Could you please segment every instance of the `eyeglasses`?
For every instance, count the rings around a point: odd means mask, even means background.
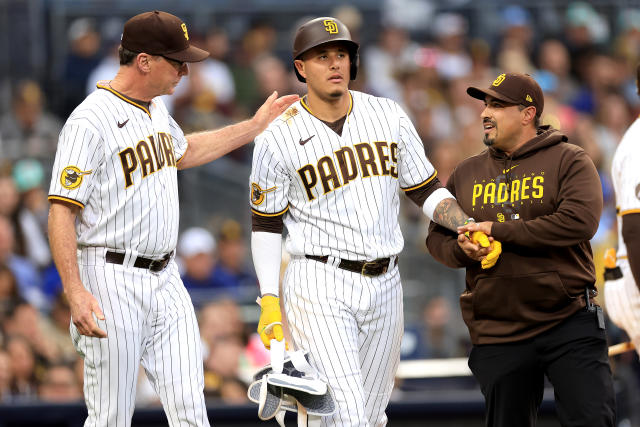
[[[161,55],[164,59],[172,65],[177,71],[181,71],[185,63],[187,62],[175,60]]]

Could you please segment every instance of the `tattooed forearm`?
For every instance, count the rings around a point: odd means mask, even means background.
[[[451,198],[446,198],[439,203],[435,209],[433,215],[433,221],[444,227],[445,227],[453,231],[457,231],[457,227],[464,225],[465,221],[468,217],[461,208],[455,199]]]

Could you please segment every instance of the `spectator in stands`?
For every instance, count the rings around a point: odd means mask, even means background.
[[[247,396],[246,392],[248,384],[240,378],[240,363],[243,357],[244,348],[240,341],[233,339],[226,338],[218,341],[210,350],[209,356],[204,361],[205,383],[205,397],[209,400],[221,400],[226,403],[240,404],[247,402]]]
[[[96,27],[95,21],[91,18],[82,17],[71,22],[68,28],[67,34],[69,45],[69,52],[65,60],[63,73],[61,77],[62,105],[59,112],[61,117],[67,117],[85,97],[88,77],[92,70],[96,68],[101,60],[100,48],[101,42],[101,37]]]
[[[2,328],[7,336],[18,336],[24,338],[28,343],[32,351],[38,362],[44,365],[59,362],[61,355],[60,351],[51,337],[43,333],[42,326],[42,319],[41,315],[35,307],[27,302],[22,301],[13,306],[13,310],[9,312],[7,317],[2,324]]]
[[[445,81],[466,76],[470,73],[472,66],[472,62],[466,45],[468,25],[466,19],[461,15],[454,13],[443,13],[436,16],[432,29],[437,43],[437,52],[438,58],[436,64],[436,68],[439,74]]]
[[[41,310],[46,310],[48,302],[41,289],[41,278],[35,266],[28,260],[15,254],[14,249],[15,235],[15,231],[9,220],[5,217],[0,215],[0,264],[6,264],[14,275],[16,279],[21,297]]]
[[[12,374],[10,384],[11,400],[16,401],[27,402],[35,400],[37,396],[36,367],[36,359],[32,348],[28,341],[23,336],[8,336],[6,342],[6,349],[9,356]]]
[[[246,401],[246,373],[241,372],[241,366],[247,367],[249,361],[246,354],[246,345],[247,341],[244,326],[238,305],[233,300],[226,299],[217,301],[208,304],[199,311],[198,316],[201,337],[203,342],[205,378],[205,398],[220,399],[233,403],[241,403]],[[239,393],[239,385],[244,385],[243,394]]]
[[[28,259],[37,267],[41,269],[53,264],[47,238],[47,229],[48,209],[47,194],[42,186],[44,171],[39,161],[35,159],[23,159],[14,164],[12,176],[20,195],[20,202],[15,215],[16,237],[16,253]]]
[[[189,291],[206,290],[211,290],[217,288],[213,278],[213,274],[216,261],[215,253],[216,249],[216,242],[213,236],[207,229],[200,227],[193,227],[184,231],[180,236],[176,254],[180,257],[182,270],[181,276],[185,286]]]
[[[60,292],[54,300],[49,316],[41,318],[41,327],[42,333],[56,348],[59,355],[59,360],[68,363],[74,362],[78,356],[72,341],[69,336],[69,328],[71,320],[71,314],[69,304],[65,294]]]
[[[81,402],[83,398],[82,390],[78,383],[73,370],[69,365],[63,364],[54,364],[45,371],[43,378],[38,387],[38,398],[45,402],[62,403]]]
[[[364,70],[367,77],[371,93],[377,96],[387,97],[396,101],[402,101],[401,88],[395,77],[398,69],[406,69],[415,66],[415,55],[419,48],[418,44],[411,40],[406,30],[396,27],[389,26],[381,29],[378,42],[366,49],[362,56]]]
[[[559,40],[554,38],[550,38],[542,42],[539,48],[537,57],[538,69],[534,76],[538,82],[540,81],[544,91],[555,96],[557,100],[563,103],[569,103],[575,96],[578,88],[575,80],[571,73],[571,59],[566,45]],[[547,89],[544,88],[546,82]]]
[[[235,85],[230,68],[227,64],[229,48],[229,42],[227,34],[225,30],[219,27],[214,27],[207,33],[205,41],[206,47],[204,49],[210,52],[210,57],[201,63],[195,63],[198,69],[203,81],[204,87],[213,94],[215,99],[216,109],[226,115],[232,115],[235,98]]]
[[[452,329],[451,306],[448,300],[442,296],[437,296],[430,299],[423,308],[421,322],[417,325],[406,328],[402,343],[401,355],[403,359],[418,359],[464,357],[467,353],[467,349],[464,345],[466,341],[462,336]]]
[[[32,80],[24,80],[14,87],[12,99],[11,110],[0,117],[0,156],[14,160],[25,157],[37,157],[45,159],[52,158],[55,153],[58,135],[62,126],[61,122],[53,115],[46,110],[44,95],[38,83]]]
[[[177,252],[182,261],[182,276],[185,286],[190,292],[195,306],[201,306],[203,302],[217,294],[226,294],[233,297],[242,299],[253,298],[257,297],[257,278],[245,268],[247,248],[243,238],[241,227],[235,220],[228,220],[223,224],[217,241],[206,228],[196,227],[185,230],[180,237]]]
[[[228,290],[237,296],[253,302],[258,295],[258,289],[257,278],[247,266],[247,253],[248,249],[242,227],[238,222],[232,219],[228,219],[221,226],[217,241],[218,249],[218,260],[214,269],[213,278],[216,287]]]
[[[275,29],[269,21],[262,18],[252,20],[250,27],[243,35],[238,45],[234,51],[232,70],[235,85],[237,106],[241,115],[248,115],[247,111],[252,111],[253,106],[258,102],[257,83],[253,68],[255,60],[263,56],[272,55],[276,45],[277,38],[277,34]]]

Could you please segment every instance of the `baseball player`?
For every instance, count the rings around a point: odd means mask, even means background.
[[[171,93],[182,77],[188,73],[187,63],[200,61],[209,56],[207,52],[190,45],[187,27],[179,18],[164,12],[154,11],[136,15],[125,23],[120,50],[120,69],[113,80],[103,83],[74,110],[61,132],[49,192],[50,202],[49,231],[52,253],[70,304],[72,319],[70,330],[75,347],[84,358],[84,394],[88,411],[87,426],[129,426],[134,407],[138,369],[141,362],[164,407],[170,425],[208,426],[203,392],[203,368],[198,327],[191,300],[180,279],[174,257],[178,228],[177,170],[204,164],[250,141],[299,97],[291,96],[277,99],[275,92],[250,120],[218,130],[185,136],[157,96]]]
[[[640,137],[640,118],[638,118],[626,132],[616,150],[612,163],[612,176],[616,199],[618,219],[618,239],[617,264],[622,273],[622,279],[613,281],[607,281],[604,288],[606,308],[609,316],[617,325],[625,330],[634,344],[637,352],[640,356],[640,294],[639,290],[640,282],[640,171],[637,166],[640,159],[640,147],[637,142]],[[638,91],[640,95],[640,80],[637,80]],[[640,79],[640,65],[637,72]]]
[[[438,181],[434,168],[425,155],[424,147],[406,113],[394,101],[348,90],[349,81],[356,78],[358,59],[358,44],[353,41],[346,26],[335,18],[323,17],[308,21],[297,30],[293,50],[295,72],[299,80],[307,83],[308,93],[271,124],[256,140],[250,183],[250,203],[253,214],[252,253],[260,285],[262,310],[258,330],[267,348],[272,339],[282,340],[278,287],[283,224],[287,227],[286,249],[292,255],[283,280],[283,305],[295,347],[310,351],[311,362],[334,390],[337,412],[322,419],[323,425],[360,426],[380,426],[386,424],[385,410],[392,390],[403,329],[402,291],[398,267],[398,254],[404,245],[398,221],[400,188],[431,218],[453,231],[468,219],[449,192]],[[477,261],[485,260],[490,248],[475,246]]]

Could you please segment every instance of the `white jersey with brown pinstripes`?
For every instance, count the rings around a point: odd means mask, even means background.
[[[149,107],[124,97],[104,84],[99,84],[97,90],[91,94],[74,110],[61,131],[49,191],[49,198],[67,201],[83,208],[82,216],[76,227],[78,247],[103,247],[134,252],[152,258],[161,256],[173,250],[177,242],[179,211],[176,164],[187,149],[187,143],[182,131],[167,111],[162,101],[157,98],[152,101]]]
[[[436,175],[435,169],[426,157],[423,144],[410,120],[398,104],[389,99],[376,97],[355,91],[350,91],[351,103],[341,136],[334,132],[325,123],[314,116],[303,100],[296,103],[256,138],[251,177],[251,207],[254,214],[266,216],[284,215],[284,222],[288,230],[287,249],[292,255],[330,255],[337,258],[362,260],[393,256],[402,251],[403,239],[398,221],[399,205],[398,189],[409,190],[428,184]]]

